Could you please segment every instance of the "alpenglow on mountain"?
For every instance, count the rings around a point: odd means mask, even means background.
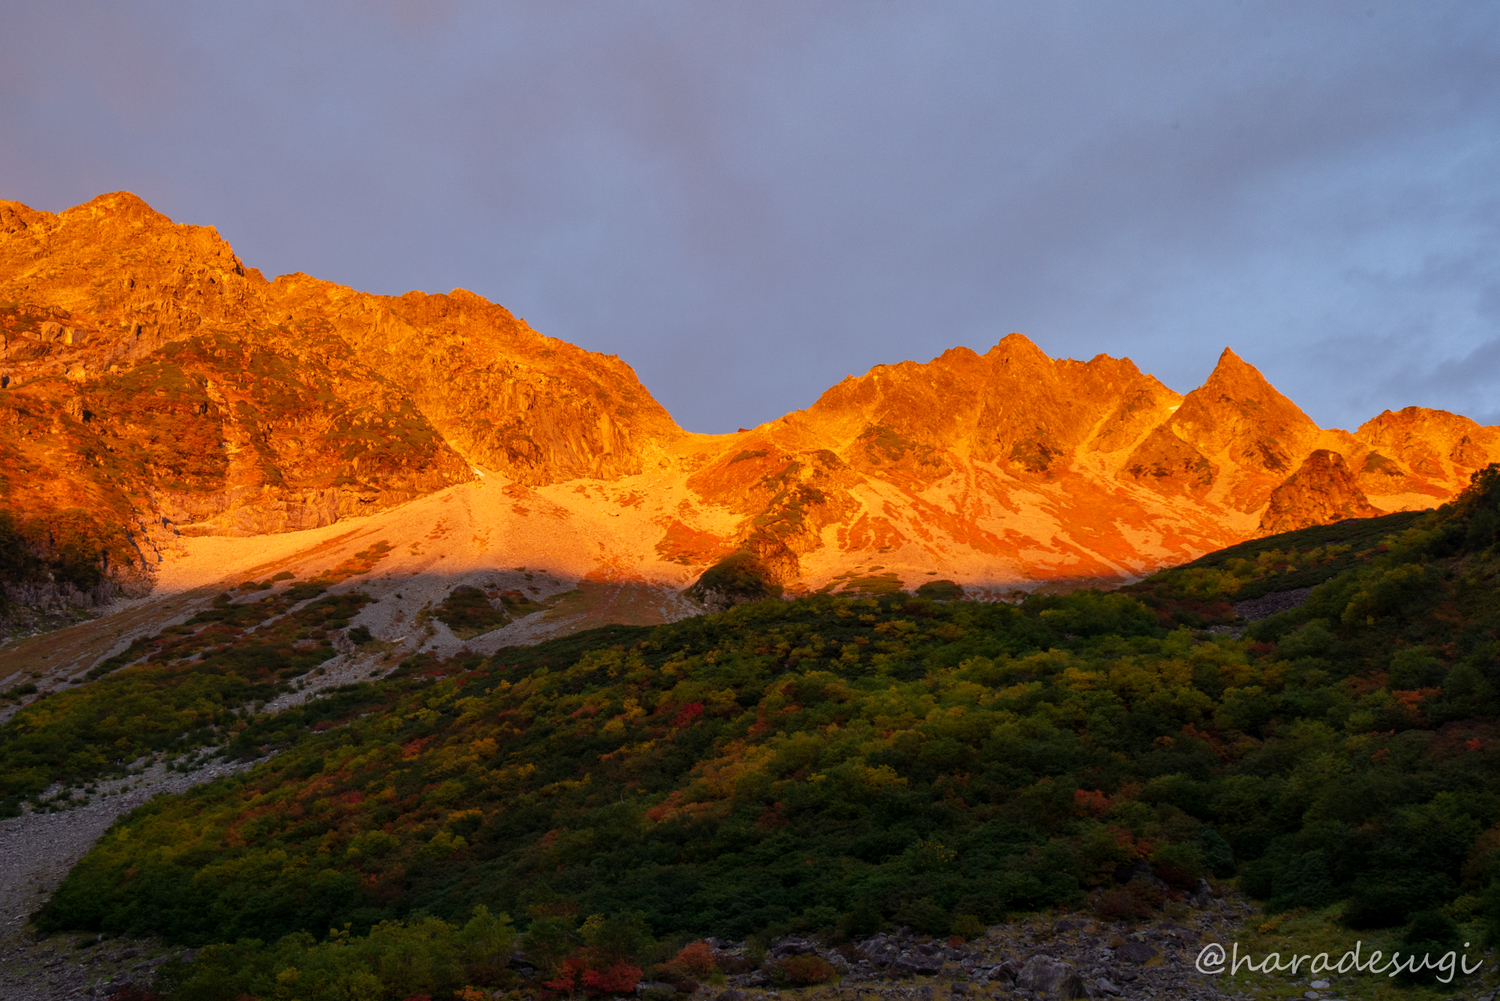
[[[623,362],[537,333],[505,309],[469,292],[375,296],[295,273],[267,281],[210,228],[175,224],[129,193],[113,193],[55,215],[0,201],[0,510],[5,518],[7,591],[19,601],[104,601],[111,593],[169,595],[277,568],[312,574],[372,551],[370,587],[389,597],[369,627],[389,642],[457,644],[447,627],[416,628],[413,601],[435,603],[461,585],[536,602],[571,593],[548,622],[659,621],[701,608],[680,594],[714,566],[744,566],[783,593],[905,587],[946,579],[979,596],[1074,582],[1120,582],[1254,536],[1348,518],[1434,506],[1457,494],[1475,470],[1500,458],[1500,430],[1447,412],[1412,407],[1378,415],[1353,432],[1321,428],[1228,348],[1205,384],[1182,397],[1126,359],[1053,360],[1017,333],[982,354],[958,347],[929,362],[881,366],[833,386],[809,407],[736,435],[683,431]]]

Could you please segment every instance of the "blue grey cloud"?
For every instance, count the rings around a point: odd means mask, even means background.
[[[545,332],[624,357],[686,428],[722,432],[804,406],[844,374],[965,344],[982,350],[1017,329],[1057,356],[1127,355],[1180,391],[1197,384],[1229,343],[1323,424],[1350,427],[1386,408],[1418,403],[1500,421],[1500,372],[1482,364],[1500,338],[1500,8],[1484,4],[724,2],[411,2],[224,5],[58,1],[0,9],[0,195],[56,211],[106,190],[131,189],[177,220],[215,224],[247,261],[271,274],[300,270],[376,292],[467,287],[505,304]]]

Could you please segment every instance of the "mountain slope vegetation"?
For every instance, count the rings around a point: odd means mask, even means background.
[[[940,935],[1045,906],[1088,907],[1107,917],[1142,916],[1205,877],[1232,878],[1273,909],[1338,905],[1351,929],[1480,920],[1500,932],[1500,467],[1488,466],[1456,501],[1428,514],[1305,529],[1158,574],[1130,590],[1030,597],[1019,604],[927,600],[907,593],[770,600],[654,628],[612,627],[487,657],[411,658],[391,677],[353,688],[341,710],[279,733],[284,750],[248,773],[155,801],[119,822],[75,869],[37,917],[40,928],[157,934],[184,943],[245,942],[202,963],[263,963],[260,943],[347,926],[356,935],[400,921],[470,921],[476,905],[507,914],[554,964],[585,943],[586,916],[634,925],[647,938],[823,933],[842,938],[898,923]],[[1233,603],[1322,576],[1301,605],[1245,625]],[[7,742],[45,723],[32,705],[3,730]]]

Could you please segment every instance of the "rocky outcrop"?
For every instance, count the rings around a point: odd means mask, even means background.
[[[1232,940],[1255,910],[1246,903],[1217,899],[1208,891],[1187,897],[1187,924],[1165,917],[1130,924],[1103,922],[1084,913],[1073,915],[1041,914],[988,928],[972,940],[935,938],[905,926],[831,949],[801,938],[772,942],[762,968],[743,973],[746,946],[709,939],[717,963],[728,973],[729,987],[715,1001],[741,1001],[740,989],[772,986],[776,963],[791,955],[816,955],[839,975],[838,993],[875,991],[916,1001],[991,995],[1065,999],[1135,997],[1211,999],[1226,997],[1227,985],[1195,968],[1195,961],[1206,943]]]
[[[850,377],[826,392],[804,415],[824,439],[854,440],[839,451],[854,466],[907,464],[907,470],[932,479],[951,471],[948,451],[997,465],[1015,475],[1044,478],[1069,466],[1078,451],[1110,452],[1129,447],[1167,417],[1181,398],[1127,360],[1101,355],[1088,362],[1051,359],[1021,334],[1010,334],[982,357],[968,348],[954,348],[924,366],[911,362],[877,367],[858,379]]]
[[[1202,453],[1167,427],[1156,427],[1130,455],[1123,472],[1133,480],[1163,492],[1204,493],[1214,484],[1215,468]]]
[[[711,611],[722,611],[739,604],[751,603],[779,596],[784,591],[779,581],[785,572],[785,568],[777,568],[769,565],[754,552],[741,549],[710,567],[685,593]]]
[[[851,492],[862,479],[837,453],[827,449],[787,450],[774,441],[750,435],[739,450],[726,450],[717,460],[689,476],[685,485],[705,502],[721,505],[744,515],[734,538],[738,548],[753,555],[777,584],[791,583],[800,576],[800,557],[823,546],[823,529],[852,521],[861,505]]]
[[[1260,531],[1265,534],[1275,534],[1352,518],[1370,517],[1380,513],[1369,502],[1340,454],[1326,449],[1320,449],[1311,453],[1294,474],[1274,490],[1260,522]]]

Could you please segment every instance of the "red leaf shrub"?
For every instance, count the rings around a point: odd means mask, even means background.
[[[558,967],[556,977],[544,982],[547,996],[552,997],[560,994],[571,995],[583,991],[591,997],[616,994],[628,994],[634,991],[641,978],[641,968],[628,963],[618,963],[600,968],[590,968],[590,960],[594,958],[586,954],[588,950],[582,950],[579,954],[564,960]]]
[[[551,993],[572,994],[580,987],[587,967],[585,959],[579,956],[573,956],[562,961],[557,968],[555,978],[543,982],[544,987]]]
[[[584,988],[591,997],[607,994],[626,994],[633,993],[641,978],[641,968],[627,963],[613,964],[603,970],[587,970],[584,975]]]

